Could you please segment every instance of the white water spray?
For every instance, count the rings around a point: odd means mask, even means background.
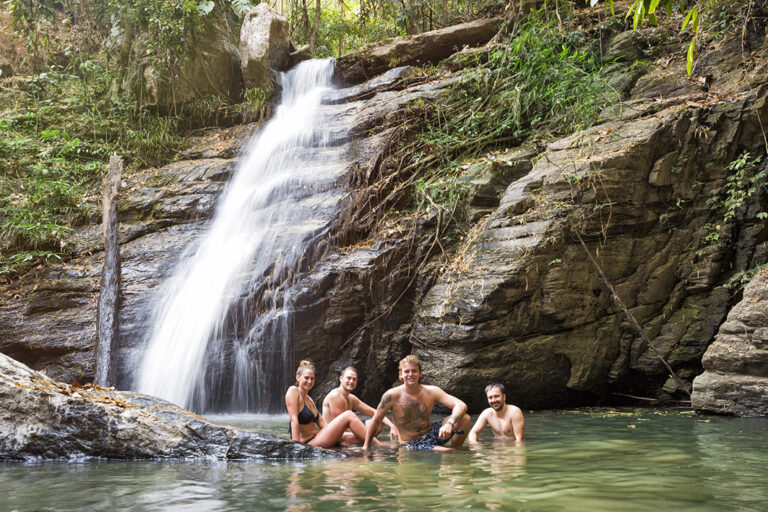
[[[289,299],[280,293],[265,293],[264,297],[269,303],[254,320],[254,305],[248,302],[248,294],[271,277],[273,286],[288,290],[281,278],[297,268],[306,247],[326,229],[344,194],[334,183],[345,169],[340,148],[328,147],[333,141],[328,133],[344,133],[344,126],[334,126],[333,115],[321,101],[331,90],[332,62],[327,60],[306,61],[281,77],[283,96],[274,116],[252,140],[217,208],[208,230],[186,257],[181,260],[167,281],[155,304],[144,356],[135,374],[135,386],[138,391],[163,398],[182,406],[199,410],[223,407],[205,395],[213,393],[225,398],[224,409],[230,412],[259,410],[265,390],[256,388],[265,381],[265,368],[278,373],[288,373]]]

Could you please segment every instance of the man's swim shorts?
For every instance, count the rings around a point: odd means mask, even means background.
[[[436,446],[441,446],[447,443],[450,439],[450,438],[443,440],[439,438],[439,431],[442,426],[443,422],[441,419],[432,423],[431,424],[428,431],[422,436],[414,440],[403,443],[403,447],[411,450],[422,451],[432,450]],[[451,436],[455,434],[463,434],[463,431],[459,430],[458,431],[454,430]]]

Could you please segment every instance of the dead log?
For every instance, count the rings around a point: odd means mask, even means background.
[[[109,386],[112,378],[112,353],[116,343],[118,331],[119,285],[121,271],[120,264],[118,229],[118,196],[123,165],[121,159],[114,153],[110,159],[109,170],[104,180],[102,194],[103,219],[102,223],[105,247],[105,256],[101,276],[101,285],[98,303],[97,314],[96,374],[95,379],[96,384],[103,386]]]

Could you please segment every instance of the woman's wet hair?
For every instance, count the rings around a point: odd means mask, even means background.
[[[296,375],[297,377],[301,376],[304,372],[308,370],[315,371],[314,363],[310,360],[302,360],[299,364],[298,369],[297,367]]]
[[[505,389],[503,384],[499,383],[491,383],[486,386],[485,391],[486,394],[494,388],[499,389],[502,395],[506,395]]]

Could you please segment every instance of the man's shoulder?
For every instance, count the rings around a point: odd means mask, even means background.
[[[443,389],[438,386],[434,385],[422,384],[422,386],[425,390],[431,394],[439,393],[442,394],[446,392]]]
[[[340,392],[339,388],[334,388],[325,396],[324,401],[331,400],[333,400],[339,397],[340,393]]]
[[[518,407],[512,404],[507,404],[508,413],[507,415],[511,417],[514,416],[521,416],[523,415],[522,410]]]
[[[400,385],[389,389],[383,393],[382,398],[386,396],[392,398],[398,397],[402,394],[403,385]]]
[[[478,414],[476,422],[482,419],[483,419],[487,421],[491,420],[492,417],[494,412],[494,409],[489,407],[483,410]]]

